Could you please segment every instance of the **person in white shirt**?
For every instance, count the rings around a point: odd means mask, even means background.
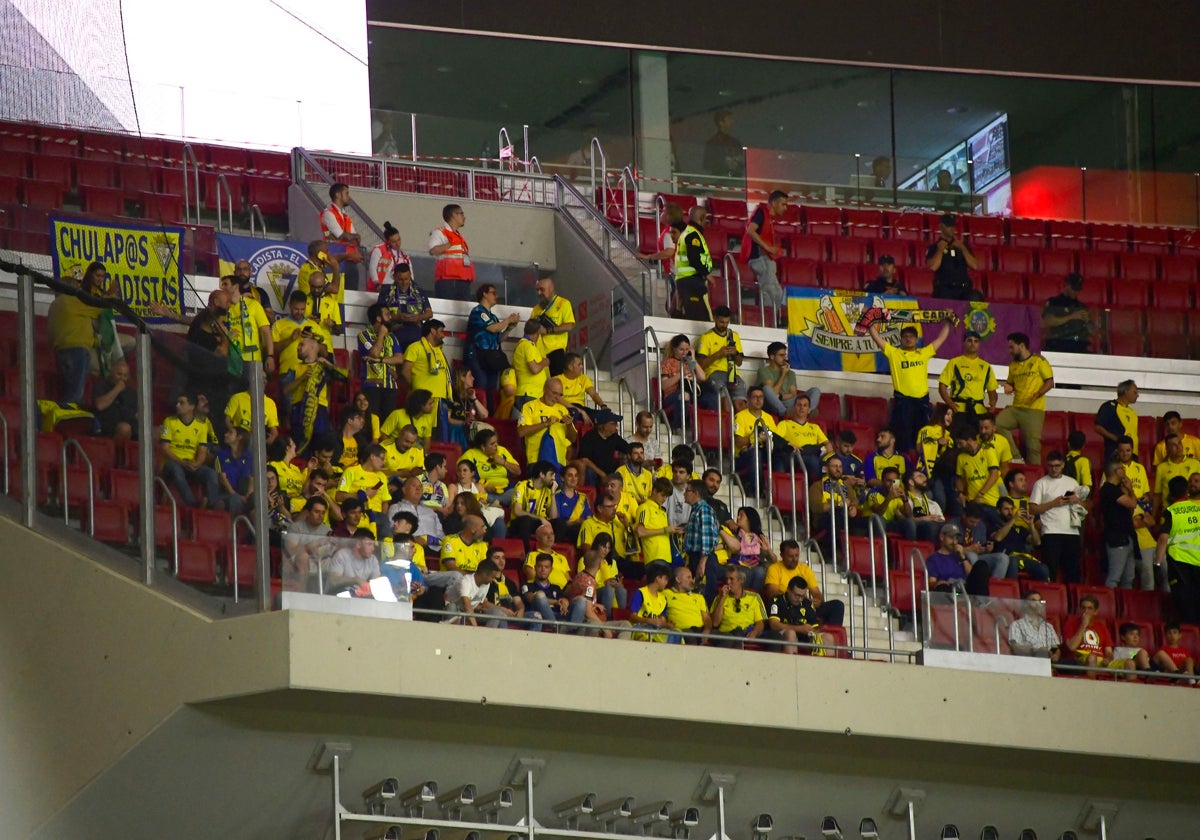
[[[445,621],[448,623],[463,623],[477,627],[476,613],[486,611],[483,607],[491,584],[502,574],[495,562],[490,559],[483,559],[473,574],[463,576],[446,590],[447,611],[452,616]]]
[[[672,494],[668,498],[664,506],[667,511],[669,525],[682,527],[686,525],[690,516],[692,505],[686,502],[684,496],[691,478],[691,465],[684,461],[676,461],[671,464],[672,476]]]
[[[1065,571],[1068,580],[1079,580],[1081,548],[1080,531],[1083,517],[1086,513],[1089,488],[1081,486],[1072,478],[1063,474],[1065,459],[1061,452],[1051,451],[1044,462],[1048,473],[1035,483],[1030,494],[1030,512],[1040,517],[1042,536],[1041,559],[1050,569],[1050,580],[1057,580],[1060,567]]]

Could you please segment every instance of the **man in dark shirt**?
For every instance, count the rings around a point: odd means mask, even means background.
[[[594,426],[580,440],[578,450],[578,459],[583,462],[587,470],[587,483],[599,487],[603,485],[609,473],[614,472],[629,451],[628,443],[617,433],[620,417],[613,412],[601,409],[593,413]]]
[[[897,274],[894,257],[889,254],[883,254],[878,258],[879,274],[877,278],[867,283],[865,287],[865,291],[872,294],[895,295],[906,295],[907,291]]]
[[[216,419],[216,425],[222,424],[231,387],[228,361],[229,337],[225,327],[225,322],[232,304],[228,292],[218,289],[210,294],[207,307],[199,311],[190,323],[187,335],[188,348],[187,357],[187,389],[207,396],[210,404],[210,415]]]
[[[705,171],[715,176],[734,178],[742,178],[745,173],[745,154],[742,143],[729,133],[733,123],[733,117],[731,111],[722,108],[713,115],[716,133],[706,141],[704,149],[703,166]]]
[[[1077,272],[1067,275],[1062,292],[1048,300],[1044,306],[1041,321],[1044,335],[1043,350],[1072,353],[1088,353],[1091,334],[1094,329],[1087,306],[1078,299],[1083,283],[1083,278]]]
[[[983,294],[974,288],[967,269],[978,270],[978,262],[974,254],[958,234],[956,215],[947,213],[941,216],[939,237],[937,241],[929,246],[926,253],[927,267],[934,272],[933,296],[937,298],[960,300],[983,300]]]
[[[967,594],[986,597],[989,593],[989,585],[990,569],[985,562],[976,562],[973,567],[967,558],[965,548],[959,539],[961,533],[958,525],[948,524],[942,527],[939,536],[939,549],[927,558],[925,564],[931,590],[949,593],[955,580],[964,580]]]
[[[811,643],[820,623],[815,605],[809,596],[808,585],[804,578],[798,575],[791,578],[784,593],[774,599],[768,609],[768,629],[763,638],[792,642]],[[782,649],[788,653],[800,653],[799,646],[790,643]]]
[[[710,468],[702,476],[707,492],[705,498],[716,517],[718,524],[728,526],[732,532],[736,532],[736,524],[726,503],[718,497],[722,481],[722,477],[718,470]]]
[[[775,244],[772,217],[783,216],[788,204],[788,195],[780,190],[774,190],[769,196],[767,203],[758,206],[748,222],[743,240],[743,251],[748,246],[748,264],[754,273],[758,283],[762,305],[766,308],[771,308],[777,311],[785,302],[783,291],[778,281],[775,261],[783,253],[781,247]],[[772,319],[772,325],[778,322]]]
[[[1034,527],[1027,498],[1016,498],[1002,497],[996,504],[1001,526],[990,535],[995,551],[1004,553],[1009,558],[1008,577],[1015,580],[1022,571],[1038,581],[1048,581],[1050,577],[1048,567],[1033,556],[1034,547],[1040,544],[1040,536]]]
[[[94,404],[92,408],[97,434],[119,440],[128,440],[136,437],[138,400],[136,391],[129,386],[130,372],[127,363],[120,361],[113,365],[104,381],[104,385],[93,388]]]
[[[1137,554],[1137,544],[1133,516],[1138,507],[1138,500],[1123,465],[1118,461],[1111,461],[1105,465],[1105,481],[1100,488],[1099,497],[1108,569],[1105,584],[1110,587],[1122,586],[1128,589],[1132,584]]]
[[[525,615],[532,619],[538,617],[547,622],[553,623],[564,618],[569,608],[569,601],[564,597],[560,588],[548,580],[553,564],[552,555],[540,552],[535,559],[534,570],[534,580],[523,583],[520,590],[525,607]],[[529,629],[536,631],[542,628],[540,623],[533,623]]]

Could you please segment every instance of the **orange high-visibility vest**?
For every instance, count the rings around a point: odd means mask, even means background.
[[[449,228],[444,228],[442,232],[449,242],[449,247],[441,254],[437,256],[434,273],[435,280],[450,280],[473,281],[475,277],[474,267],[469,258],[469,249],[465,238],[459,233]]]

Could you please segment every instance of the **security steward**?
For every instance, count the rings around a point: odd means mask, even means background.
[[[703,230],[708,215],[706,209],[698,205],[689,210],[689,222],[681,235],[675,256],[675,281],[682,308],[682,317],[693,320],[712,320],[708,297],[708,277],[713,267],[712,257]]]
[[[1181,622],[1200,623],[1200,500],[1189,496],[1189,480],[1177,475],[1168,482],[1168,497],[1174,500],[1163,513],[1162,530],[1158,540],[1155,561],[1160,568],[1166,560],[1167,578]]]

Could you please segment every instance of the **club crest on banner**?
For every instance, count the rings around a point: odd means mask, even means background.
[[[848,292],[826,292],[820,296],[814,319],[806,316],[798,334],[811,340],[815,347],[842,353],[867,354],[876,352],[877,348],[867,332],[867,326],[878,318],[872,318],[873,314],[887,312],[883,296]],[[899,326],[888,324],[879,333],[884,340],[895,345],[899,345]]]
[[[964,315],[964,325],[966,330],[976,332],[982,340],[990,337],[996,330],[996,321],[989,310],[987,302],[971,302],[967,311]]]
[[[217,238],[221,274],[232,273],[234,264],[241,259],[247,260],[251,266],[253,283],[258,287],[268,291],[277,310],[285,310],[289,291],[295,282],[300,268],[307,260],[306,246],[302,243],[286,241],[269,241],[256,238],[219,234]]]

